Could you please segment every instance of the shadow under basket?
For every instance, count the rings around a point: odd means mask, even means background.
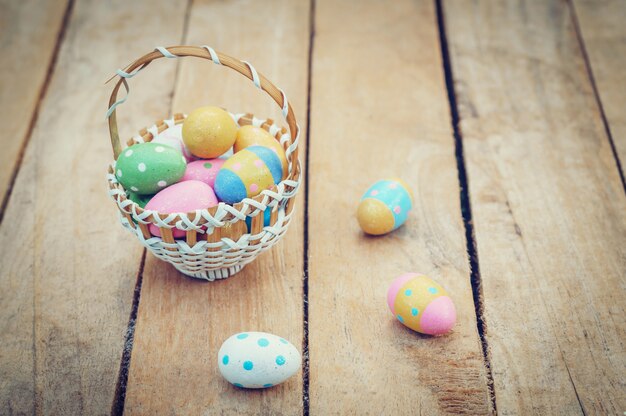
[[[136,236],[138,240],[158,258],[168,262],[185,275],[211,281],[232,276],[253,260],[262,252],[272,247],[285,233],[290,223],[294,207],[294,199],[299,187],[301,168],[297,155],[299,131],[293,112],[284,93],[256,71],[250,64],[216,52],[209,47],[176,46],[165,48],[161,47],[137,60],[124,70],[118,70],[119,79],[109,100],[109,125],[115,160],[123,150],[120,144],[114,108],[126,100],[115,101],[121,84],[128,90],[126,79],[135,75],[154,59],[190,56],[204,58],[236,70],[254,82],[257,87],[267,92],[281,107],[289,127],[289,131],[276,125],[272,120],[257,119],[251,114],[230,114],[240,126],[252,124],[268,131],[284,147],[288,163],[288,173],[280,183],[252,198],[247,198],[233,205],[220,202],[217,206],[188,213],[165,214],[143,209],[127,197],[126,191],[115,176],[115,161],[110,165],[107,176],[109,192],[120,211],[120,219],[123,226]],[[157,135],[177,124],[183,123],[185,116],[177,113],[173,118],[159,121],[128,141],[128,146],[153,140]],[[173,229],[185,230],[185,239],[173,239]],[[148,229],[151,224],[159,228],[162,237],[153,236]],[[269,223],[265,224],[265,213],[270,210]]]

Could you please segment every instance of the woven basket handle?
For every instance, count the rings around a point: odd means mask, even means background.
[[[292,161],[297,164],[297,139],[299,131],[293,110],[287,99],[285,93],[256,71],[252,65],[248,63],[218,52],[207,46],[173,46],[168,48],[158,47],[153,51],[141,57],[132,63],[124,70],[116,70],[119,78],[112,92],[107,113],[111,142],[115,160],[120,155],[121,148],[116,115],[116,107],[124,102],[128,96],[129,88],[126,80],[134,76],[154,60],[162,58],[174,58],[190,56],[207,59],[236,71],[248,78],[260,89],[266,92],[281,108],[288,125],[291,138],[291,142],[287,157],[293,157]],[[116,100],[119,90],[123,84],[127,91],[127,96],[120,100]],[[291,176],[295,176],[296,169],[292,169]]]

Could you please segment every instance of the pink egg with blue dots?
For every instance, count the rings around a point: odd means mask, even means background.
[[[452,329],[456,322],[456,310],[453,302],[444,288],[432,279],[424,275],[416,273],[406,273],[396,278],[388,289],[387,302],[392,313],[402,324],[415,331],[430,335],[440,335],[446,333]]]
[[[283,338],[269,333],[259,332],[243,332],[231,336],[223,343],[218,353],[218,363],[219,371],[226,380],[237,387],[255,389],[272,387],[284,382],[298,371],[301,365],[301,357],[299,352],[290,342]]]
[[[201,181],[214,188],[215,179],[219,170],[225,162],[225,159],[217,159],[198,160],[188,163],[186,169],[185,174],[180,181],[195,180]]]

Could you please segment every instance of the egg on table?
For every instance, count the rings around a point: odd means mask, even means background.
[[[159,212],[160,214],[181,213],[186,213],[194,211],[198,209],[205,209],[217,205],[218,201],[211,187],[204,182],[192,180],[181,182],[164,189],[158,193],[146,204],[145,209]],[[182,230],[173,228],[172,231],[174,238],[185,238],[186,232]],[[161,236],[160,228],[153,224],[149,224],[150,233],[155,236]]]
[[[194,180],[198,180],[208,184],[209,186],[214,187],[215,179],[219,170],[226,160],[223,159],[216,158],[214,159],[204,159],[198,160],[188,163],[185,173],[181,180],[181,181]]]
[[[182,132],[182,137],[185,144],[191,153],[195,156],[205,159],[215,158],[221,155],[231,148],[235,142],[238,126],[228,112],[218,107],[207,106],[199,108],[190,113],[183,123]]]
[[[151,142],[136,144],[123,150],[116,160],[115,173],[118,180],[125,188],[139,195],[154,194],[166,187],[179,181],[185,173],[186,165],[186,160],[180,152],[169,146]]]
[[[269,132],[262,128],[251,125],[247,125],[240,128],[237,133],[236,140],[234,144],[234,153],[238,152],[250,146],[257,145],[263,146],[271,149],[279,157],[282,167],[283,178],[287,177],[288,165],[285,152],[279,141],[274,138]]]
[[[364,194],[359,204],[357,211],[357,219],[362,230],[366,233],[372,235],[382,235],[390,232],[398,228],[406,221],[408,214],[412,207],[413,199],[412,192],[406,183],[400,179],[393,179],[389,180],[380,180],[373,184]]]
[[[387,303],[394,316],[404,325],[413,330],[424,334],[435,335],[440,335],[450,331],[456,322],[456,310],[453,302],[443,287],[425,275],[414,273],[407,273],[400,276],[393,281],[387,293]]]
[[[237,203],[247,197],[251,198],[281,181],[282,175],[282,168],[278,156],[269,148],[262,146],[251,146],[236,153],[226,161],[218,172],[215,181],[215,192],[221,201],[231,204]]]
[[[259,332],[242,332],[232,336],[223,343],[218,353],[218,365],[220,373],[230,383],[241,388],[267,388],[282,383],[297,372],[301,365],[301,357],[299,352],[290,342],[285,339],[269,333]]]

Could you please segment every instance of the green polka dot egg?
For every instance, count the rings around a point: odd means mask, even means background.
[[[155,194],[162,189],[179,181],[185,173],[186,165],[186,160],[180,151],[164,144],[154,143],[140,143],[129,147],[120,154],[116,162],[115,171],[118,181],[127,189],[139,195]]]
[[[301,357],[299,352],[288,340],[272,334],[261,332],[242,332],[232,336],[223,343],[218,353],[218,364],[220,372],[225,379],[236,387],[257,389],[272,387],[283,382],[296,373],[301,365]]]

